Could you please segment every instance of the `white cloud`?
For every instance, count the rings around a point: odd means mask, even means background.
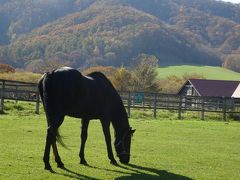
[[[240,3],[240,0],[222,0],[222,1],[234,3]]]

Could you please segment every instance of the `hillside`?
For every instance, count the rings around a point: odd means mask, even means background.
[[[171,0],[167,1],[161,0],[71,0],[67,1],[61,0],[42,1],[38,0],[14,0],[6,1],[0,0],[0,14],[2,18],[0,22],[0,31],[2,36],[0,38],[0,62],[10,64],[16,67],[25,68],[32,66],[51,60],[56,60],[63,64],[72,66],[78,68],[88,67],[94,65],[109,65],[118,66],[131,64],[131,60],[140,53],[144,53],[154,55],[159,58],[159,62],[166,65],[179,64],[221,65],[227,55],[240,53],[240,5],[237,5],[209,0],[200,1],[194,0],[190,2],[186,0]]]
[[[176,75],[175,76],[181,77],[184,75],[194,74],[198,74],[202,76],[207,79],[220,80],[239,80],[240,78],[240,73],[239,73],[225,69],[220,67],[206,66],[196,66],[186,65],[183,65],[179,66],[174,66],[164,67],[158,68],[158,77],[162,79],[164,79],[170,76]]]

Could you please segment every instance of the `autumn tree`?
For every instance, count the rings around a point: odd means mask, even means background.
[[[195,73],[188,73],[181,76],[172,75],[166,78],[167,79],[162,79],[158,81],[158,84],[160,88],[162,93],[167,93],[174,94],[178,93],[179,89],[183,86],[186,81],[190,79],[205,79],[205,77],[203,75]]]
[[[54,60],[50,60],[46,61],[45,62],[41,68],[42,73],[43,72],[47,72],[51,71],[55,69],[57,69],[64,66],[68,66],[68,63],[59,61],[60,60],[55,59]]]
[[[120,68],[118,68],[111,78],[110,78],[113,84],[117,90],[124,91],[130,91],[132,88],[132,76],[131,72],[126,69],[127,68],[122,67]]]
[[[157,74],[156,69],[158,66],[158,60],[155,56],[151,55],[141,54],[134,59],[134,63],[132,67],[132,80],[133,90],[138,91],[156,91],[158,90],[157,79]]]
[[[95,66],[88,68],[82,71],[82,74],[85,75],[89,74],[93,72],[100,72],[107,76],[108,78],[112,78],[110,77],[115,73],[116,69],[114,67],[110,66]]]
[[[184,83],[186,81],[182,80],[184,79],[175,75],[171,75],[173,76],[170,76],[164,79],[161,79],[159,82],[159,86],[161,90],[162,93],[165,93],[176,94],[180,88]]]
[[[27,64],[25,70],[30,72],[37,73],[42,73],[43,69],[43,68],[45,65],[45,64],[44,60],[40,59],[35,59],[37,60],[32,60],[31,62]]]
[[[47,60],[38,59],[36,60],[35,60],[31,62],[27,65],[25,69],[28,71],[36,73],[43,73],[48,72],[61,67],[65,66],[69,66],[69,64],[65,62],[62,62],[57,59]]]
[[[222,66],[225,68],[238,72],[240,72],[240,55],[238,54],[234,55],[230,55],[226,57],[224,61]]]

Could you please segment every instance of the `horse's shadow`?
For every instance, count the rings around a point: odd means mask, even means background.
[[[115,170],[103,168],[88,165],[85,167],[92,168],[102,170],[104,171],[115,172],[122,174],[122,176],[118,177],[114,178],[118,180],[130,179],[135,180],[133,179],[140,180],[152,179],[175,180],[191,180],[193,179],[182,175],[172,173],[164,170],[160,170],[152,168],[145,167],[137,165],[131,164],[129,164],[124,166],[120,165],[118,165],[116,166],[122,169],[118,170]],[[83,175],[82,175],[76,172],[74,172],[66,168],[64,168],[62,169],[68,173],[61,174],[61,175],[72,178],[79,179],[98,179],[96,178]],[[128,172],[120,170],[123,169],[128,171]]]
[[[176,180],[191,180],[193,179],[182,175],[172,173],[164,170],[160,170],[152,168],[145,167],[137,165],[131,164],[129,164],[125,166],[119,166],[127,170],[129,170],[133,172],[125,176],[115,178],[118,180],[129,179],[135,179],[139,180],[144,179],[151,179]]]
[[[69,169],[65,167],[61,168],[62,170],[66,172],[67,173],[58,173],[54,171],[52,171],[52,173],[64,176],[69,178],[83,180],[89,180],[89,179],[93,180],[97,180],[97,178],[95,178],[88,176],[80,174]]]

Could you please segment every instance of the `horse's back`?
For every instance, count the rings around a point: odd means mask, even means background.
[[[80,72],[74,69],[66,67],[64,67],[47,73],[40,79],[39,84],[39,90],[45,109],[46,113],[51,115],[52,116],[56,116],[56,114],[60,114],[65,115],[67,111],[68,111],[73,107],[70,107],[74,104],[73,102],[76,97],[79,93],[78,90],[80,89],[81,83],[81,78],[82,76]]]
[[[58,85],[63,84],[67,85],[80,83],[82,77],[81,73],[77,70],[69,67],[64,67],[62,68],[57,69],[53,71],[52,70],[53,75],[53,79],[54,83],[58,84],[60,84]]]
[[[122,102],[120,97],[115,89],[111,83],[104,74],[99,72],[95,72],[91,73],[86,76],[81,75],[81,73],[75,69],[69,68],[61,68],[47,74],[45,77],[45,86],[49,86],[44,90],[47,90],[48,98],[42,101],[50,101],[46,103],[51,104],[50,107],[51,111],[55,111],[53,113],[73,116],[76,117],[87,118],[91,119],[96,118],[101,118],[107,114],[109,116],[113,116],[109,112],[113,113],[116,111],[113,109],[118,109],[122,107]]]
[[[55,70],[51,73],[53,73],[51,81],[52,89],[53,92],[54,90],[54,95],[52,95],[56,97],[55,101],[56,100],[63,101],[66,101],[61,103],[65,103],[69,105],[76,97],[80,93],[81,87],[82,76],[80,72],[75,69],[74,69],[66,67]]]

